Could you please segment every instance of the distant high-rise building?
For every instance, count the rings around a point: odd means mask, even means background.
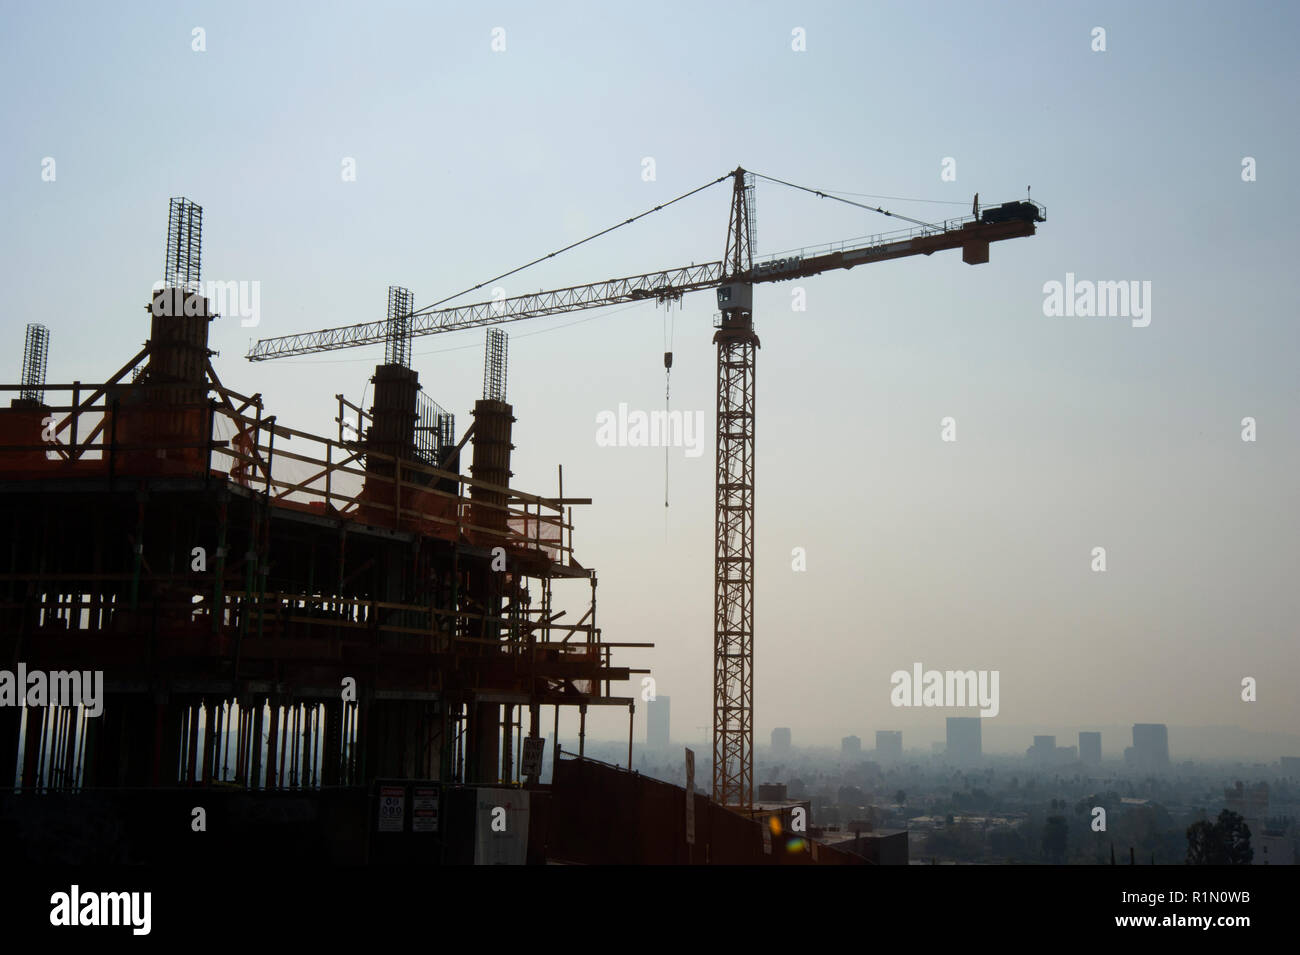
[[[967,764],[979,762],[982,756],[981,717],[948,717],[946,725],[946,756],[949,762],[960,764]]]
[[[660,748],[667,747],[670,742],[670,696],[657,695],[653,700],[649,700],[647,724],[647,746],[651,748]]]
[[[791,729],[787,727],[779,727],[772,730],[771,737],[771,745],[774,750],[782,751],[789,750],[792,744],[792,738]]]
[[[1292,756],[1285,756],[1280,758],[1280,771],[1282,776],[1292,778],[1300,778],[1300,757]]]
[[[876,742],[876,756],[878,760],[884,761],[901,759],[903,751],[902,746],[902,731],[877,731],[875,736]]]
[[[1080,761],[1086,766],[1098,766],[1101,761],[1101,732],[1079,732],[1078,737],[1078,752]]]
[[[1056,746],[1054,736],[1048,735],[1035,735],[1033,745],[1026,750],[1026,755],[1029,760],[1039,765],[1049,765],[1054,762]]]
[[[1055,736],[1049,735],[1035,735],[1034,744],[1026,750],[1026,757],[1033,764],[1042,767],[1060,767],[1072,765],[1078,760],[1078,749],[1074,746],[1057,746]]]
[[[849,755],[853,756],[860,755],[862,751],[861,743],[861,739],[854,735],[850,735],[841,739],[841,751],[843,755]]]
[[[1141,771],[1149,771],[1167,768],[1170,762],[1167,729],[1166,724],[1134,724],[1132,731],[1135,768]]]

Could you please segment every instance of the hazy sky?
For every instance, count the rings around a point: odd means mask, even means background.
[[[204,206],[204,278],[261,282],[261,325],[214,324],[219,375],[299,429],[331,432],[335,392],[360,400],[379,347],[263,365],[242,360],[251,339],[382,318],[388,284],[406,284],[423,306],[714,179],[738,166],[817,188],[933,201],[866,200],[927,221],[966,213],[976,191],[986,205],[1031,194],[1049,210],[1038,236],[993,245],[989,264],[970,268],[955,251],[805,279],[807,311],[793,311],[790,284],[758,287],[756,739],[789,724],[798,743],[936,730],[959,711],[891,708],[889,674],[913,666],[1000,671],[1000,723],[1048,727],[1159,722],[1290,732],[1300,726],[1297,559],[1300,536],[1300,414],[1297,241],[1297,6],[1290,4],[489,4],[5,4],[0,39],[2,362],[16,380],[25,322],[52,327],[49,381],[103,380],[147,337],[146,293],[161,271],[168,197],[184,194]],[[596,499],[578,515],[577,557],[600,572],[599,619],[608,640],[656,642],[657,649],[620,654],[629,666],[649,666],[672,703],[674,735],[702,736],[712,707],[713,296],[699,292],[674,315],[672,406],[706,413],[706,453],[672,452],[669,509],[664,509],[663,449],[597,447],[595,418],[601,410],[662,408],[665,312],[650,303],[509,325],[516,488],[551,494],[562,461],[566,493]],[[510,295],[721,258],[726,233],[727,185],[501,284]],[[760,182],[757,239],[760,254],[894,228],[881,216]],[[482,382],[482,330],[417,339],[414,359],[429,395],[467,422]],[[1044,282],[1090,280],[1151,282],[1149,327],[1121,318],[1045,317]],[[594,735],[625,733],[625,712],[591,721]],[[1259,680],[1257,703],[1240,701],[1245,676]],[[793,547],[807,549],[807,572],[791,571]],[[940,440],[943,417],[956,419],[956,442]],[[1092,571],[1093,547],[1106,548],[1107,572]],[[1257,441],[1241,440],[1245,416],[1257,419]],[[1242,181],[1243,157],[1255,158],[1257,181]],[[356,182],[342,181],[343,159],[355,159]],[[1093,28],[1105,28],[1106,51],[1094,52]],[[586,584],[562,586],[578,607]]]

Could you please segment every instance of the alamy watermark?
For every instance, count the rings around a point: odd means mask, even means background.
[[[1151,281],[1076,281],[1074,272],[1067,272],[1065,283],[1052,280],[1044,283],[1042,290],[1044,295],[1043,314],[1048,317],[1112,317],[1131,318],[1132,327],[1147,327],[1151,320]]]
[[[260,281],[209,281],[191,286],[187,291],[194,292],[207,299],[213,314],[239,318],[241,327],[256,327],[260,322]],[[200,302],[197,298],[187,295],[177,303],[177,296],[155,295],[152,300],[151,310],[156,317],[171,317],[173,308],[183,308],[185,315],[199,315]],[[154,294],[167,288],[170,283],[161,280],[153,284]]]
[[[117,926],[130,927],[133,935],[150,935],[152,894],[148,891],[111,892],[107,891],[83,891],[78,884],[73,884],[68,892],[56,892],[51,895],[50,925],[58,927],[98,926]]]
[[[685,457],[700,457],[704,453],[705,431],[705,415],[703,411],[686,412],[678,411],[653,411],[629,410],[627,403],[620,403],[617,412],[603,410],[596,415],[596,444],[601,447],[685,447]]]
[[[26,664],[19,662],[15,671],[0,669],[0,706],[48,706],[55,707],[81,705],[85,708],[85,715],[92,718],[99,717],[103,711],[103,671],[56,671],[28,670]]]
[[[891,704],[896,707],[910,706],[943,707],[981,707],[980,717],[994,718],[999,712],[999,671],[951,671],[923,670],[921,663],[916,662],[911,672],[900,670],[891,674]]]

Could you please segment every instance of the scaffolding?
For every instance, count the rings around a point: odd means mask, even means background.
[[[510,406],[482,401],[474,427],[454,447],[454,418],[422,395],[414,428],[381,447],[369,439],[385,409],[357,416],[365,436],[341,428],[348,405],[339,395],[339,439],[288,427],[255,396],[224,387],[206,354],[207,303],[189,325],[155,317],[155,338],[105,382],[49,383],[46,407],[0,409],[0,588],[0,654],[36,670],[103,672],[106,698],[102,717],[53,706],[0,709],[0,764],[22,791],[230,784],[259,790],[363,786],[384,775],[482,785],[521,784],[519,751],[525,736],[540,737],[543,707],[577,708],[583,734],[588,706],[633,707],[633,698],[614,695],[610,687],[637,672],[613,663],[617,644],[604,641],[596,616],[596,575],[573,559],[572,507],[590,501],[533,494],[508,486]],[[567,587],[587,606],[564,620],[557,592]],[[479,476],[461,474],[458,451],[468,443]]]

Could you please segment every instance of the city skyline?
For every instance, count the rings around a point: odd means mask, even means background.
[[[1186,762],[1235,762],[1243,759],[1253,762],[1275,763],[1281,760],[1300,758],[1300,734],[1253,733],[1229,726],[1184,726],[1157,724],[1167,727],[1170,766]],[[1098,734],[1101,740],[1101,762],[1123,765],[1125,750],[1132,747],[1132,729],[1136,724],[1097,724],[1069,727],[1046,727],[1051,733],[1042,733],[1043,727],[1002,725],[994,727],[985,719],[981,724],[981,747],[983,755],[1001,758],[1024,756],[1036,736],[1054,736],[1059,746],[1075,748],[1077,761],[1083,764],[1084,756],[1079,737]],[[860,738],[862,759],[874,759],[879,748],[867,744],[879,733],[902,733],[902,758],[932,757],[932,744],[946,741],[946,723],[919,727],[906,732],[891,730],[862,730],[855,734]],[[797,727],[778,727],[791,732],[790,750],[840,752],[846,735],[830,733],[803,740]],[[696,727],[680,739],[674,738],[672,745],[690,745],[706,739],[705,728]],[[591,736],[600,743],[618,743],[619,737]],[[766,741],[759,744],[759,751],[772,752],[771,742]]]

